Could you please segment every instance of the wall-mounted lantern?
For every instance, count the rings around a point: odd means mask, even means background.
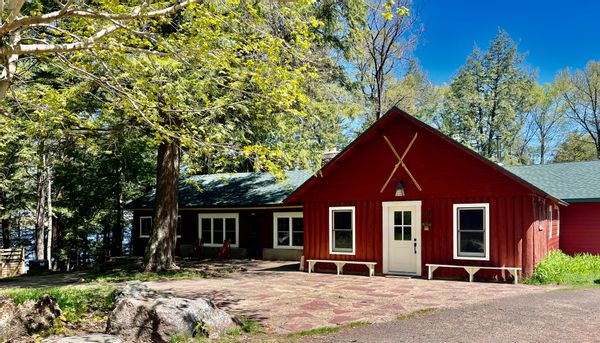
[[[395,196],[400,197],[405,195],[404,185],[402,181],[399,181],[396,186]]]

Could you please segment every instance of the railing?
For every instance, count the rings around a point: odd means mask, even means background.
[[[0,278],[10,277],[20,275],[25,273],[25,252],[23,248],[18,249],[0,249]]]

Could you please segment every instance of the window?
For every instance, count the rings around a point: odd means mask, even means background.
[[[329,226],[330,254],[341,254],[354,255],[355,251],[355,207],[331,207],[329,215]]]
[[[140,217],[140,238],[149,238],[152,228],[152,224],[153,224],[151,216],[144,216]]]
[[[274,220],[274,248],[302,248],[304,241],[303,218],[303,212],[279,212],[273,214]]]
[[[548,209],[549,227],[549,236],[550,240],[552,238],[553,224],[553,209],[551,205],[550,205]]]
[[[206,246],[211,246],[220,247],[225,240],[231,240],[231,247],[238,247],[239,233],[239,215],[236,213],[209,213],[205,214],[199,214],[199,232],[202,243]]]
[[[144,217],[140,217],[140,238],[149,238],[152,229],[153,219],[151,216],[142,216]],[[177,238],[181,238],[181,216],[179,215],[178,214],[176,232]]]
[[[489,203],[480,203],[478,204],[457,204],[453,205],[453,221],[454,259],[460,259],[483,260],[489,260]]]

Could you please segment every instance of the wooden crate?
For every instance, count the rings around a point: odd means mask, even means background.
[[[25,273],[25,260],[24,249],[0,249],[0,278],[16,276],[20,275]]]

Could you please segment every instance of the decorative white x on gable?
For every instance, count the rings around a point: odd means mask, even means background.
[[[384,134],[383,137],[390,148],[398,160],[393,169],[391,173],[383,186],[380,191],[380,193],[384,193],[383,192],[396,172],[401,165],[418,189],[420,191],[422,190],[419,184],[403,161],[409,150],[410,150],[418,135],[418,133],[415,133],[412,139],[402,155],[400,156],[388,138]]]

